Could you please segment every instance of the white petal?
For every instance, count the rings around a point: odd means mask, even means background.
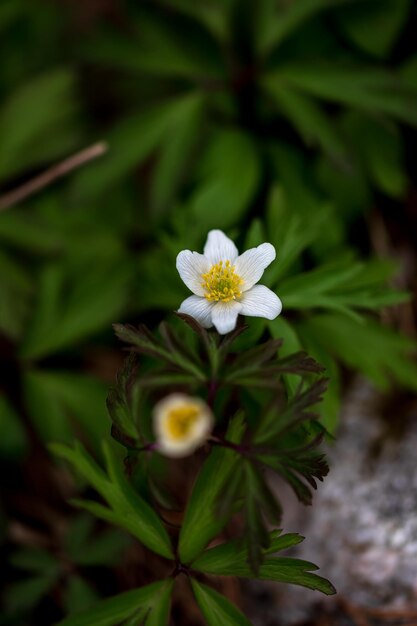
[[[205,298],[194,295],[184,300],[179,308],[178,312],[187,314],[191,316],[205,328],[209,328],[213,325],[211,317],[212,317],[212,313],[215,303],[209,301]]]
[[[245,281],[242,287],[242,291],[246,291],[258,282],[262,276],[265,269],[276,257],[276,252],[274,246],[269,243],[264,243],[255,248],[253,248],[246,251],[236,259],[235,265],[236,273]]]
[[[234,243],[220,230],[211,230],[208,234],[207,240],[204,249],[204,255],[209,260],[212,265],[222,261],[230,260],[233,264],[238,255],[238,251]]]
[[[264,317],[271,320],[275,319],[281,312],[282,308],[282,304],[277,295],[268,288],[262,285],[256,285],[251,289],[244,293],[240,301],[242,305],[241,314],[247,316]]]
[[[225,334],[231,331],[235,328],[238,314],[240,313],[242,307],[240,303],[236,301],[231,301],[229,302],[220,302],[216,303],[212,311],[212,321],[217,330],[221,334]]]
[[[179,253],[176,260],[176,266],[182,280],[191,291],[197,295],[203,296],[205,292],[202,286],[202,274],[207,273],[211,266],[208,260],[202,255],[196,252],[192,252],[189,250],[184,250]]]

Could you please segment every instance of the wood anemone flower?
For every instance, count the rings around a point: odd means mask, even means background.
[[[238,315],[264,317],[271,320],[276,318],[282,310],[282,304],[277,295],[264,285],[257,285],[264,271],[276,257],[275,247],[269,243],[264,243],[255,248],[250,249],[240,255],[234,243],[220,230],[211,230],[208,235],[203,254],[186,250],[180,252],[177,257],[176,266],[182,280],[194,294],[182,302],[178,312],[193,316],[205,329],[214,326],[220,334],[226,334],[235,328]]]
[[[154,406],[153,417],[154,430],[156,437],[156,448],[161,454],[171,457],[183,457],[191,454],[206,441],[212,430],[214,420],[211,410],[203,400],[197,397],[193,397],[180,393],[172,393],[161,400]]]

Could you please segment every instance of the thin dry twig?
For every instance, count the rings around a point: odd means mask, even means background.
[[[101,156],[107,152],[109,146],[104,142],[99,142],[77,153],[44,171],[44,172],[33,178],[17,188],[1,196],[0,197],[0,211],[7,209],[51,184],[51,183],[88,162]]]

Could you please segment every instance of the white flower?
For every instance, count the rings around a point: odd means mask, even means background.
[[[250,249],[240,255],[234,243],[220,230],[211,230],[208,235],[203,254],[186,250],[180,252],[177,257],[176,266],[182,280],[194,294],[182,302],[179,311],[195,318],[203,327],[208,328],[214,325],[220,334],[226,334],[235,328],[238,315],[264,317],[271,320],[276,318],[282,310],[282,304],[278,296],[265,286],[256,284],[261,278],[265,269],[276,257],[275,247],[269,243],[264,243],[255,248]]]
[[[211,431],[214,421],[210,408],[204,401],[197,397],[191,397],[181,393],[173,393],[164,398],[155,405],[153,415],[154,430],[157,442],[157,450],[166,456],[175,457],[183,457],[191,454],[205,442]]]

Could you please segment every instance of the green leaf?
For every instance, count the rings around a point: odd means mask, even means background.
[[[116,459],[108,444],[104,443],[103,448],[106,460],[107,475],[103,471],[87,453],[78,442],[74,448],[58,444],[51,445],[51,450],[60,457],[70,462],[80,475],[84,477],[100,494],[107,504],[109,508],[93,503],[85,502],[85,508],[102,518],[120,526],[138,538],[145,546],[164,557],[169,559],[173,558],[172,550],[169,537],[159,517],[149,504],[138,495],[127,480],[119,466],[120,461]]]
[[[362,66],[358,67],[340,66],[325,64],[318,65],[293,63],[283,67],[267,77],[268,84],[289,85],[315,97],[367,111],[373,111],[389,115],[401,121],[417,125],[417,96],[400,78],[382,70],[369,69]]]
[[[388,120],[382,120],[369,116],[365,116],[351,110],[342,121],[344,129],[356,151],[364,169],[368,174],[372,181],[382,192],[394,197],[401,197],[405,192],[407,184],[407,179],[404,162],[404,143],[400,132],[396,125]]]
[[[64,247],[64,241],[60,232],[55,229],[51,223],[44,219],[40,219],[37,213],[34,212],[34,205],[27,208],[19,207],[19,211],[4,211],[0,216],[0,239],[13,248],[25,253],[34,253],[39,256],[56,254],[62,251]]]
[[[145,81],[158,76],[184,79],[197,82],[224,78],[223,61],[215,41],[197,21],[188,19],[170,10],[168,20],[162,11],[154,10],[152,4],[143,7],[139,4],[131,18],[131,24],[135,38],[131,38],[124,33],[117,33],[108,30],[95,37],[91,43],[83,46],[84,53],[90,61],[134,73],[137,77],[145,74]]]
[[[263,5],[262,20],[258,25],[258,47],[259,53],[264,55],[269,53],[273,48],[279,45],[292,35],[310,19],[311,19],[321,12],[332,7],[351,2],[353,0],[303,0],[300,2],[295,1],[290,3],[284,2],[260,3],[261,8]]]
[[[331,157],[339,161],[346,161],[346,148],[336,126],[331,119],[313,99],[295,89],[282,84],[276,81],[264,81],[264,87],[282,112],[290,121],[308,147],[317,145]]]
[[[291,180],[291,173],[285,173],[281,167],[281,159],[283,155],[275,153],[274,158],[280,178],[284,177],[284,186],[273,186],[267,209],[267,226],[268,240],[274,245],[278,252],[278,257],[276,261],[266,273],[266,285],[275,286],[296,262],[298,263],[302,252],[317,239],[328,217],[329,207],[312,199],[307,190],[303,191],[303,182],[296,180]],[[300,214],[294,213],[293,205],[300,207]],[[301,207],[307,207],[306,215],[302,215]],[[295,165],[299,174],[301,166]],[[295,189],[294,194],[291,189]]]
[[[33,285],[29,274],[23,266],[13,258],[4,252],[0,250],[0,288],[2,295],[0,302],[0,331],[13,340],[20,339],[25,329],[25,325],[30,314],[30,305],[33,292]],[[0,219],[0,238],[1,232],[2,219]]]
[[[217,575],[219,571],[231,571],[236,567],[247,566],[246,561],[248,557],[248,550],[246,544],[241,540],[233,540],[226,543],[221,544],[206,550],[195,559],[192,564],[193,569],[209,574]],[[262,550],[265,556],[271,554],[287,549],[302,542],[305,538],[300,535],[294,533],[281,535],[282,530],[277,530],[270,533],[270,538],[269,547]]]
[[[362,320],[356,309],[376,309],[386,305],[395,304],[408,299],[408,295],[403,292],[398,292],[387,286],[384,279],[376,280],[372,276],[375,266],[375,262],[371,263],[370,271],[365,263],[353,260],[350,255],[345,258],[325,263],[317,268],[291,277],[280,284],[280,295],[287,309],[310,309],[319,308],[333,310],[343,313],[356,320]],[[387,266],[382,262],[384,272]]]
[[[125,360],[124,364],[117,374],[117,383],[115,387],[111,387],[108,394],[106,402],[107,408],[114,426],[116,427],[118,435],[129,438],[134,445],[138,440],[139,434],[132,410],[132,377],[135,376],[137,363],[135,354],[131,353]],[[112,433],[114,437],[113,428]]]
[[[236,576],[246,578],[257,578],[261,580],[270,580],[298,585],[322,592],[327,595],[331,595],[335,593],[335,589],[331,583],[325,579],[311,572],[318,569],[314,564],[301,560],[293,558],[275,557],[267,557],[255,577],[251,568],[247,562],[248,557],[247,553],[239,553],[232,565],[225,564],[218,567],[212,563],[209,565],[211,573],[220,576]]]
[[[76,110],[75,99],[75,76],[72,71],[65,69],[55,69],[27,81],[12,94],[0,110],[0,135],[2,139],[0,147],[0,180],[4,180],[24,170],[47,162],[72,150],[79,140],[77,130],[73,124]],[[28,102],[30,104],[32,115],[27,115]]]
[[[185,174],[188,174],[191,159],[195,151],[202,122],[204,101],[201,95],[196,92],[184,100],[182,108],[178,108],[176,115],[161,148],[157,164],[151,181],[150,202],[154,216],[159,219],[167,212],[172,201]]]
[[[254,438],[254,442],[259,445],[270,442],[278,441],[282,434],[305,421],[315,419],[317,416],[314,410],[316,405],[320,402],[327,387],[327,379],[323,378],[314,381],[305,389],[299,389],[295,396],[289,400],[284,408],[274,405],[264,414],[262,419],[259,423]]]
[[[400,34],[409,13],[411,4],[410,0],[397,0],[393,3],[389,0],[365,0],[346,6],[341,6],[335,14],[339,27],[353,43],[366,52],[379,57],[384,57],[388,55]],[[368,28],[371,23],[373,28]]]
[[[170,616],[171,596],[173,584],[173,580],[167,582],[165,586],[161,591],[150,612],[145,622],[145,626],[167,626]]]
[[[313,335],[302,328],[301,329],[297,323],[296,327],[303,345],[311,355],[315,358],[326,368],[325,373],[328,380],[328,386],[323,398],[317,410],[320,414],[320,422],[330,434],[334,434],[338,425],[340,412],[342,387],[341,380],[341,374],[339,364],[322,343],[319,336]]]
[[[130,543],[129,537],[123,533],[115,529],[107,529],[99,533],[98,535],[93,532],[94,528],[94,520],[91,515],[82,514],[77,516],[71,525],[65,539],[65,548],[72,561],[80,565],[88,566],[101,565],[112,565],[116,563],[121,554]]]
[[[105,407],[106,386],[92,377],[65,372],[56,372],[44,370],[26,370],[23,379],[23,385],[25,404],[38,432],[45,442],[54,441],[69,442],[73,440],[73,424],[76,423],[78,428],[87,435],[91,445],[97,449],[99,440],[108,432],[109,422]]]
[[[300,350],[302,345],[296,331],[293,327],[283,316],[279,316],[274,320],[269,322],[269,326],[272,337],[283,339],[283,343],[280,349],[280,355],[284,357]],[[300,380],[298,376],[290,374],[285,374],[283,377],[284,382],[290,397],[293,397],[299,385]]]
[[[160,581],[140,588],[125,592],[108,599],[102,601],[95,606],[83,612],[69,617],[60,622],[58,626],[114,626],[118,625],[137,611],[143,611],[143,615],[146,615],[147,611],[152,608],[159,595],[163,590],[167,581]]]
[[[217,535],[228,520],[217,515],[217,503],[224,486],[232,474],[237,460],[236,454],[231,450],[219,447],[215,447],[204,464],[198,475],[186,508],[179,538],[179,553],[182,563],[189,563],[200,553],[211,539]],[[226,439],[235,443],[240,442],[245,426],[241,415],[238,415],[231,420]]]
[[[375,382],[380,389],[389,389],[392,378],[410,389],[417,390],[417,368],[410,357],[416,352],[416,345],[413,340],[370,319],[360,323],[337,313],[317,315],[299,323],[300,331],[316,338],[323,348],[350,367],[361,372]]]
[[[152,334],[146,326],[142,324],[137,328],[130,325],[114,324],[113,327],[118,338],[131,346],[131,350],[150,356],[195,376],[196,379],[202,382],[206,381],[206,376],[198,362],[197,364],[194,357],[189,351],[186,345],[181,345],[180,341],[176,340],[166,325],[161,325],[160,333],[162,336],[162,341]]]
[[[250,203],[254,196],[260,177],[260,165],[255,147],[247,135],[237,131],[225,131],[215,134],[203,159],[202,168],[202,179],[190,201],[189,210],[191,214],[191,218],[198,226],[200,232],[204,233],[213,228],[227,229],[243,218],[249,208]],[[235,184],[239,179],[239,186]]]
[[[28,331],[20,350],[22,357],[30,359],[44,357],[60,349],[65,348],[106,327],[117,317],[127,302],[132,269],[126,258],[111,258],[91,259],[87,257],[76,267],[67,262],[47,266],[41,274],[37,292],[37,301],[34,308],[33,316],[28,326]]]
[[[144,111],[121,120],[108,134],[106,138],[109,148],[107,154],[72,177],[73,183],[72,192],[75,201],[87,200],[102,195],[132,173],[134,169],[156,149],[175,125],[178,116],[189,103],[189,97],[188,93],[184,98],[177,98],[149,108]]]
[[[35,548],[23,548],[12,554],[10,561],[13,567],[35,573],[49,574],[52,578],[59,574],[59,565],[56,559],[47,551]]]
[[[22,581],[12,584],[7,587],[5,604],[7,612],[18,613],[23,613],[30,610],[38,604],[48,593],[53,585],[55,580],[49,576],[39,575],[41,576],[32,577]]]
[[[191,583],[194,595],[204,617],[207,622],[208,626],[240,626],[249,626],[251,624],[243,614],[222,595],[211,588],[201,583],[198,583],[195,579],[191,579]]]
[[[227,8],[224,3],[220,4],[195,4],[189,0],[164,0],[164,4],[170,6],[199,21],[220,40],[223,40],[227,38],[228,25],[227,23],[228,13]]]
[[[91,586],[84,579],[77,575],[73,575],[69,577],[67,587],[64,593],[64,604],[67,614],[74,615],[84,610],[88,609],[99,601],[99,596]]]

